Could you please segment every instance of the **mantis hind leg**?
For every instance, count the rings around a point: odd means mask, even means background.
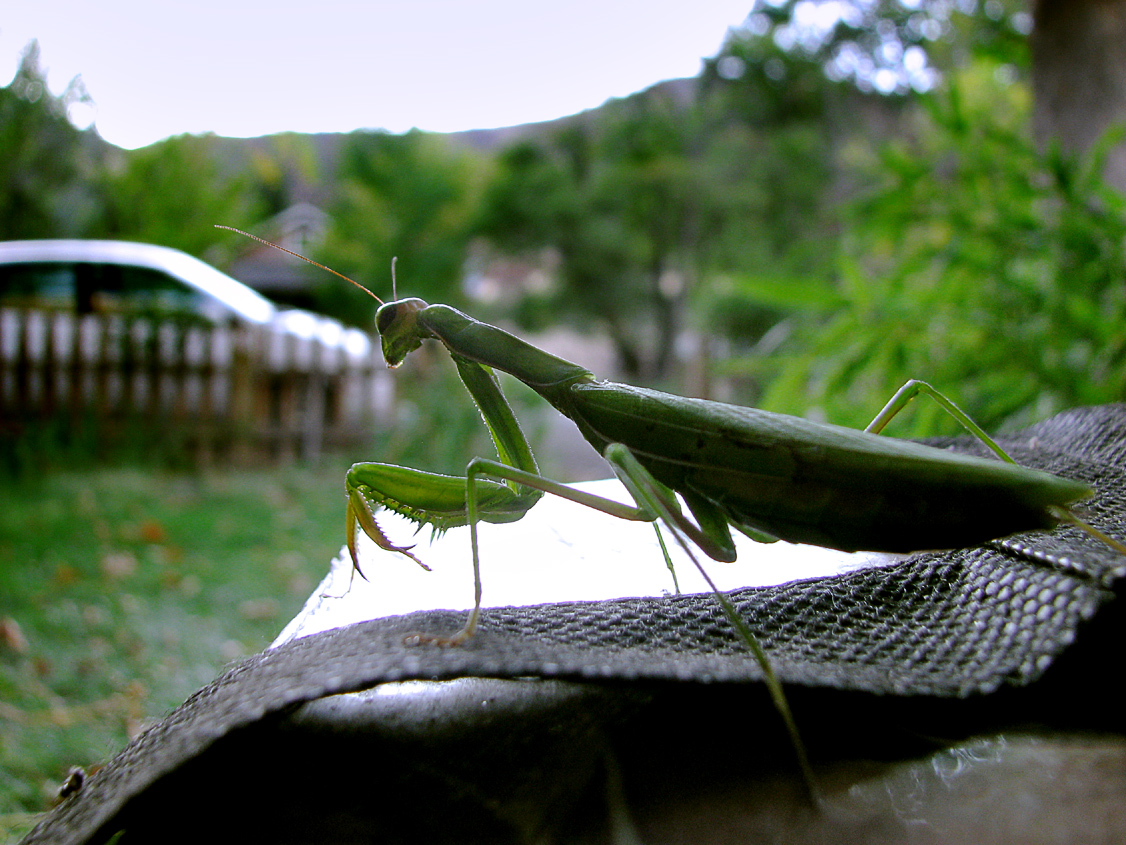
[[[879,434],[891,419],[917,396],[921,394],[927,395],[1003,461],[1016,464],[1014,460],[964,411],[951,400],[928,383],[913,379],[900,388],[866,428],[866,432]],[[1048,507],[1048,512],[1059,521],[1074,525],[1120,554],[1126,555],[1126,545],[1089,524],[1068,508],[1053,505]]]
[[[697,527],[683,513],[672,491],[657,480],[623,444],[610,444],[603,454],[638,504],[639,510],[653,513],[666,525],[714,595],[725,615],[762,670],[764,682],[774,706],[785,726],[811,803],[817,807],[820,803],[820,795],[807,754],[783,688],[763,647],[754,633],[725,594],[719,589],[689,545],[689,541],[713,557],[723,560],[734,558],[730,535],[725,522],[721,536],[716,536],[719,517],[700,502],[692,509],[701,524]],[[672,565],[662,538],[661,545],[671,569]]]
[[[684,515],[674,493],[651,474],[623,444],[611,444],[603,453],[636,503],[632,506],[571,487],[505,463],[484,459],[471,460],[466,473],[466,507],[471,543],[475,595],[474,606],[461,630],[449,637],[426,634],[412,634],[407,641],[413,644],[426,643],[441,646],[459,645],[474,635],[479,623],[482,594],[477,526],[479,521],[477,482],[482,477],[506,481],[558,496],[619,518],[635,521],[664,522],[714,594],[725,615],[762,670],[765,685],[789,735],[810,800],[816,805],[820,799],[811,767],[781,684],[761,643],[730,601],[719,589],[690,547],[689,542],[717,559],[734,560],[734,550],[725,522],[722,533],[717,528],[720,518],[703,503],[693,505],[693,514],[700,522],[699,527]],[[673,566],[659,528],[657,535],[668,566],[672,571]]]
[[[912,379],[897,391],[885,406],[865,429],[867,433],[879,434],[891,419],[908,405],[917,395],[924,394],[930,397],[952,417],[976,437],[1002,460],[1009,463],[1016,463],[971,417],[946,396],[929,384],[920,380]]]
[[[463,627],[456,633],[449,637],[415,633],[408,639],[412,643],[425,643],[443,646],[453,646],[464,642],[474,634],[479,622],[482,597],[478,532],[477,526],[481,520],[478,487],[479,479],[486,478],[509,482],[558,496],[619,518],[636,521],[655,522],[658,514],[642,506],[631,506],[547,479],[535,472],[518,468],[502,462],[479,458],[471,461],[467,468],[465,483],[466,523],[469,525],[474,583],[474,605]],[[671,560],[666,554],[666,559],[671,569]]]

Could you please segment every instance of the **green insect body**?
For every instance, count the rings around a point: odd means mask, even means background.
[[[968,456],[870,433],[749,408],[695,399],[599,380],[582,367],[546,353],[500,329],[479,322],[450,307],[409,299],[381,307],[377,320],[388,364],[396,366],[426,338],[436,338],[450,350],[498,445],[502,463],[535,474],[535,461],[487,366],[502,370],[521,380],[576,424],[589,443],[603,455],[611,444],[619,444],[661,485],[682,495],[699,530],[686,520],[679,524],[708,555],[719,560],[735,559],[729,524],[757,539],[769,537],[839,549],[898,552],[968,546],[1023,530],[1053,527],[1058,521],[1051,508],[1063,508],[1092,494],[1088,485],[1000,460]],[[388,484],[386,476],[405,471],[379,464],[355,464],[348,476],[352,505],[369,511],[382,506],[440,530],[467,522],[466,478],[417,473]],[[481,480],[477,487],[477,518],[491,522],[511,522],[534,504],[541,492],[516,483]]]
[[[722,562],[736,559],[730,526],[758,540],[782,539],[849,551],[908,551],[957,548],[1065,521],[1077,525],[1124,555],[1126,546],[1081,521],[1068,506],[1093,494],[1086,484],[1016,465],[963,411],[923,382],[908,382],[864,431],[815,423],[804,419],[602,381],[582,367],[549,354],[500,329],[477,321],[450,307],[408,298],[381,305],[375,319],[387,365],[396,367],[426,339],[436,339],[446,347],[493,437],[500,460],[473,459],[462,476],[448,476],[380,463],[357,463],[347,472],[347,542],[353,566],[361,574],[356,538],[360,529],[380,548],[406,555],[427,568],[408,546],[396,546],[382,531],[375,515],[385,508],[439,533],[453,526],[469,525],[475,592],[475,604],[462,630],[450,637],[421,634],[411,639],[445,645],[461,643],[475,632],[482,600],[477,522],[505,523],[519,520],[546,491],[625,519],[665,523],[714,593],[734,629],[761,667],[767,688],[789,734],[810,797],[817,802],[815,781],[781,684],[754,633],[701,565],[691,546]],[[525,437],[491,370],[497,368],[521,380],[576,424],[589,443],[605,457],[637,505],[630,506],[542,478]],[[877,435],[890,419],[919,392],[927,393],[995,453],[1000,460],[967,456]],[[692,518],[682,513],[676,493],[686,502]]]

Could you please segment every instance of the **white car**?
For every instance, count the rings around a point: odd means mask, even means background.
[[[72,308],[78,313],[106,310],[156,309],[191,313],[217,324],[233,320],[271,326],[278,334],[318,340],[329,347],[342,349],[350,358],[370,357],[373,346],[368,335],[328,317],[294,309],[282,309],[252,289],[202,261],[174,248],[124,241],[56,239],[0,242],[0,305],[34,305]]]

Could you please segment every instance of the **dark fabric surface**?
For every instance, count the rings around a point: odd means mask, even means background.
[[[134,742],[46,818],[24,842],[96,842],[114,832],[114,818],[126,803],[225,735],[306,701],[391,681],[472,676],[503,678],[531,677],[624,682],[671,682],[688,685],[755,682],[762,678],[759,667],[736,638],[713,597],[704,595],[485,610],[479,634],[462,647],[407,646],[406,633],[456,631],[464,614],[433,611],[373,621],[301,639],[235,665]],[[781,681],[793,688],[830,688],[880,696],[963,698],[1033,684],[1085,635],[1089,622],[1111,605],[1126,559],[1073,526],[1034,532],[971,549],[919,554],[892,566],[770,588],[741,590],[728,594],[762,642]],[[1019,463],[1086,481],[1098,492],[1078,510],[1085,520],[1120,539],[1126,534],[1126,405],[1072,410],[1000,441]],[[978,445],[960,438],[940,444],[978,453]]]

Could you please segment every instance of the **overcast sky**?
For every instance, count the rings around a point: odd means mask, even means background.
[[[0,85],[8,85],[25,44],[37,37],[51,89],[58,93],[79,73],[96,104],[96,126],[106,140],[130,149],[182,132],[250,136],[282,131],[321,132],[376,127],[400,133],[413,127],[440,132],[511,125],[560,117],[639,90],[664,79],[697,75],[703,58],[716,55],[728,28],[743,23],[754,0],[575,0],[541,4],[531,0],[324,0],[253,2],[234,0],[5,0],[0,22]]]

